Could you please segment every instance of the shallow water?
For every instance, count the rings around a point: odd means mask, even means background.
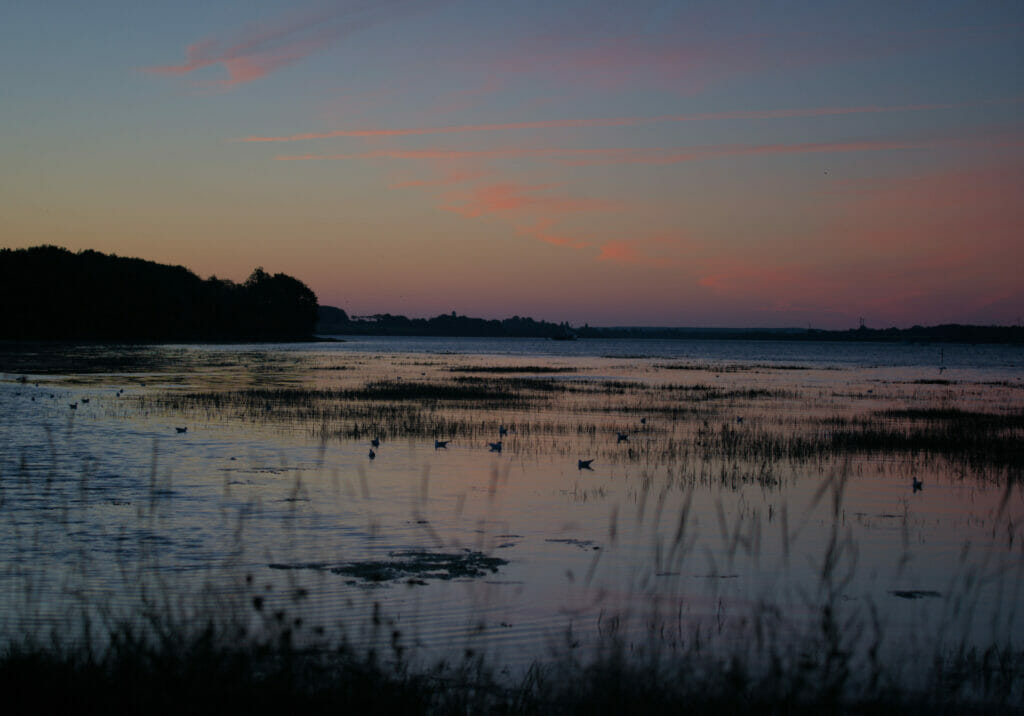
[[[65,623],[83,613],[109,620],[151,604],[164,609],[227,609],[257,630],[293,625],[299,639],[348,641],[426,660],[474,652],[511,671],[555,653],[623,640],[637,649],[747,648],[755,632],[776,646],[817,630],[825,603],[847,619],[846,636],[871,642],[873,609],[889,650],[1021,640],[1022,498],[1016,482],[1021,460],[907,449],[813,451],[804,457],[754,455],[724,448],[728,441],[828,437],[845,419],[887,424],[883,409],[949,409],[1010,415],[998,433],[1021,442],[1024,352],[1006,347],[711,341],[576,341],[362,338],[327,344],[85,349],[79,361],[50,371],[45,353],[23,361],[0,382],[0,552],[4,629],[9,636]],[[330,570],[420,550],[454,555],[469,550],[508,561],[492,573],[448,580],[426,573],[377,583]],[[431,395],[409,402],[321,391],[361,391],[378,380],[394,386],[505,386],[527,398],[487,404]],[[239,399],[235,390],[307,390],[294,398]],[[593,459],[593,470],[578,469],[579,459]],[[370,437],[382,440],[370,461]],[[487,450],[500,436],[502,452]]]

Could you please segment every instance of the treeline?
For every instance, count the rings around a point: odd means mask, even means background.
[[[401,315],[381,314],[359,319],[351,319],[342,309],[321,305],[317,332],[323,334],[415,336],[484,337],[531,337],[564,338],[574,334],[568,323],[557,324],[518,316],[501,320],[489,320],[458,315],[454,312],[427,319],[419,318],[411,319]]]
[[[844,330],[800,329],[701,329],[679,328],[598,328],[586,326],[574,330],[580,338],[684,339],[859,342],[966,343],[1024,344],[1024,328],[1017,326],[986,326],[955,324],[944,324],[933,326],[915,326],[904,329],[895,328],[879,329],[863,328]]]
[[[259,267],[241,284],[214,277],[203,280],[187,269],[135,258],[124,258],[89,250],[76,253],[54,246],[41,246],[24,249],[0,249],[0,339],[85,340],[198,340],[299,339],[312,337],[316,325],[318,307],[316,295],[299,280],[281,273],[271,275]]]
[[[1024,329],[1020,326],[987,326],[956,324],[944,324],[932,326],[922,326],[918,325],[905,329],[890,328],[886,329],[878,329],[862,328],[843,331],[809,331],[808,338],[814,340],[843,341],[967,343],[1020,344],[1024,343]]]
[[[516,316],[502,320],[488,320],[457,315],[453,313],[426,319],[411,319],[401,315],[381,314],[360,318],[350,318],[343,309],[321,305],[317,332],[321,334],[478,337],[519,337],[629,339],[771,340],[776,341],[939,342],[1024,344],[1024,328],[1017,326],[985,326],[950,324],[907,328],[831,330],[786,328],[768,329],[622,327],[593,327],[588,325],[574,327],[567,323],[554,323]]]

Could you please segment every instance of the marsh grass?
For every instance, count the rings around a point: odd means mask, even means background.
[[[745,363],[741,364],[717,363],[697,362],[695,363],[669,363],[657,364],[657,368],[664,370],[709,372],[718,374],[763,371],[803,371],[812,370],[812,366],[797,364]],[[834,368],[814,368],[817,369],[834,370]]]
[[[96,710],[111,713],[222,713],[226,711],[334,713],[341,709],[373,713],[448,714],[464,713],[553,714],[690,713],[1017,714],[1013,701],[1001,698],[1020,671],[1019,656],[996,651],[974,652],[955,659],[938,659],[928,689],[906,690],[879,673],[876,685],[855,696],[839,695],[845,664],[842,654],[819,660],[805,653],[795,661],[777,659],[754,671],[741,658],[718,660],[697,654],[681,659],[637,658],[620,647],[585,665],[571,658],[531,669],[523,679],[511,685],[470,655],[455,664],[441,663],[423,671],[384,662],[373,655],[359,655],[343,646],[329,650],[294,649],[288,646],[230,645],[218,639],[215,627],[210,626],[187,637],[176,627],[167,631],[177,636],[174,642],[152,642],[125,628],[114,632],[111,649],[101,654],[23,646],[11,648],[0,658],[0,682],[6,707],[18,713]],[[975,696],[963,696],[963,684],[988,685]]]
[[[378,713],[620,714],[624,711],[712,713],[988,714],[1017,713],[1024,702],[1024,654],[1009,642],[984,648],[940,644],[934,652],[913,654],[924,662],[909,670],[885,655],[885,630],[873,605],[851,607],[842,599],[856,568],[856,547],[840,522],[848,475],[845,469],[826,478],[814,498],[833,518],[817,564],[817,584],[808,593],[802,619],[786,618],[781,605],[762,599],[736,615],[719,608],[711,619],[682,620],[654,599],[640,616],[641,632],[625,628],[631,615],[613,610],[598,616],[599,642],[585,649],[570,623],[552,653],[513,678],[475,649],[456,650],[449,658],[427,663],[418,661],[398,621],[388,618],[375,602],[365,628],[376,636],[367,649],[304,625],[300,604],[309,595],[301,588],[276,601],[249,574],[235,597],[183,607],[167,594],[153,593],[137,614],[98,620],[83,613],[78,631],[23,633],[0,652],[0,684],[7,710],[42,712],[100,710],[105,712],[220,713],[226,710],[336,712],[340,707]],[[501,567],[504,561],[480,555],[416,553],[395,553],[393,561],[344,564],[338,573],[379,583],[442,571],[440,578],[475,578]],[[662,568],[684,569],[693,558],[693,514],[688,500],[679,512]],[[732,526],[720,512],[722,536],[731,546],[726,569],[739,557],[755,555],[763,526],[737,515]],[[328,565],[270,565],[272,570],[334,570]],[[966,578],[960,598],[970,600],[979,584]],[[707,577],[729,577],[717,570]],[[300,639],[303,628],[314,636]]]
[[[449,372],[460,373],[509,374],[523,373],[528,374],[542,374],[575,373],[578,369],[571,367],[543,365],[488,365],[474,366],[466,365],[464,366],[454,366],[447,369]]]
[[[458,647],[443,661],[416,658],[416,638],[375,603],[371,614],[354,614],[371,641],[350,640],[313,624],[302,607],[312,596],[297,582],[271,593],[248,579],[238,593],[199,608],[181,608],[157,581],[143,586],[152,595],[137,614],[105,616],[83,589],[81,626],[56,632],[31,631],[32,618],[0,656],[0,687],[15,711],[85,709],[162,712],[284,709],[323,712],[349,708],[385,713],[620,713],[624,711],[728,713],[1017,713],[1024,703],[1024,657],[1011,631],[982,648],[962,635],[984,590],[1003,580],[1008,601],[995,625],[1011,623],[1020,565],[963,561],[940,593],[942,640],[902,643],[906,630],[888,628],[871,599],[848,599],[858,564],[858,547],[845,523],[845,491],[858,477],[853,465],[863,457],[893,456],[893,471],[902,474],[931,461],[962,465],[961,479],[982,483],[993,476],[1005,484],[1004,502],[1019,482],[1024,413],[972,410],[898,392],[855,404],[816,392],[739,380],[721,384],[599,379],[584,375],[579,380],[488,371],[439,379],[365,380],[361,371],[338,370],[339,385],[278,385],[292,374],[282,363],[270,361],[268,386],[241,390],[162,390],[141,394],[116,410],[277,427],[347,444],[368,437],[483,438],[508,425],[506,453],[519,456],[576,458],[581,451],[626,470],[625,484],[575,482],[566,501],[604,504],[620,489],[605,538],[583,546],[558,537],[572,550],[594,555],[586,572],[576,574],[572,583],[589,597],[592,577],[614,553],[631,511],[634,529],[649,535],[652,560],[625,586],[644,607],[607,602],[595,625],[569,621],[562,639],[524,673],[511,676],[480,650]],[[504,567],[485,549],[463,564],[448,544],[444,550],[338,562],[267,562],[267,568],[290,578],[306,573],[359,581],[358,589],[420,589],[439,574],[470,581]],[[745,562],[757,565],[769,536],[780,533],[787,556],[792,536],[810,522],[826,525],[813,565],[814,578],[795,595],[766,594],[731,603],[724,596]],[[147,555],[159,516],[170,510],[170,489],[153,469],[148,499],[139,507],[138,554]],[[80,529],[73,478],[52,473],[39,490],[67,490],[69,505],[55,511],[68,531]],[[797,479],[815,482],[806,515],[779,510],[783,490]],[[681,604],[695,592],[687,579],[706,581],[711,606],[683,616]],[[702,494],[719,495],[718,508],[699,523],[695,500]],[[992,518],[992,535],[1015,534],[1010,512]],[[910,562],[910,535],[905,512],[896,541]],[[777,507],[774,516],[747,498],[754,493]],[[139,590],[142,569],[126,578],[124,590]],[[96,468],[77,479],[83,496]],[[701,530],[715,548],[698,547]]]
[[[1024,412],[987,412],[950,407],[893,407],[840,415],[821,410],[821,400],[790,388],[694,383],[665,383],[583,377],[571,380],[545,377],[458,376],[433,380],[373,380],[357,385],[334,387],[273,387],[218,391],[166,391],[136,398],[139,408],[210,421],[226,418],[278,425],[290,430],[302,429],[319,438],[404,437],[437,439],[456,436],[476,440],[496,434],[499,425],[514,424],[517,434],[507,447],[520,454],[534,454],[542,447],[530,443],[531,437],[569,435],[590,436],[595,443],[586,448],[618,462],[657,460],[667,465],[699,454],[703,459],[802,462],[838,459],[847,454],[920,456],[985,469],[1017,471],[1024,462]],[[658,447],[633,441],[622,450],[612,450],[600,438],[618,431],[658,434],[663,443]],[[637,425],[648,417],[661,421],[655,426]],[[802,417],[779,420],[787,405],[788,414]],[[801,411],[801,404],[815,405],[813,410]]]

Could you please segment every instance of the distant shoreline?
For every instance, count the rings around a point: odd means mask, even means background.
[[[409,318],[401,315],[379,314],[363,317],[351,317],[342,309],[330,306],[319,306],[316,334],[323,336],[369,336],[466,338],[475,337],[498,338],[547,338],[557,340],[596,339],[617,339],[720,340],[911,343],[1024,344],[1024,326],[986,326],[955,324],[879,329],[863,327],[846,330],[805,329],[789,327],[771,328],[615,327],[573,326],[567,322],[557,323],[517,316],[500,320],[469,317],[454,312],[430,318]]]
[[[577,329],[573,340],[668,340],[691,341],[714,340],[853,343],[958,344],[1024,345],[1024,329],[1016,327],[955,326],[916,327],[911,329],[861,329],[845,331],[814,330],[797,332],[785,329],[767,330],[688,329],[604,328],[588,327]],[[513,335],[449,332],[400,332],[373,329],[367,326],[357,330],[332,332],[318,331],[319,337],[342,339],[364,337],[435,338],[522,338],[564,340],[550,335]]]

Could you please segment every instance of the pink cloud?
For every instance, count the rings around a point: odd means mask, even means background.
[[[227,72],[228,78],[215,83],[224,87],[250,82],[326,48],[341,38],[368,27],[390,21],[405,13],[416,11],[437,3],[417,4],[409,0],[360,0],[346,3],[321,4],[301,12],[295,12],[274,22],[251,23],[233,32],[206,38],[187,46],[185,64],[149,67],[145,71],[167,75],[182,75],[220,64]]]
[[[475,187],[471,192],[450,195],[444,209],[470,218],[491,214],[511,212],[529,212],[547,215],[612,210],[620,207],[622,203],[608,200],[545,195],[551,185],[530,185],[511,183],[500,183]]]
[[[584,248],[590,245],[588,241],[556,233],[551,230],[554,221],[550,219],[542,219],[533,225],[519,228],[519,233],[556,246],[561,246],[578,249]]]
[[[553,159],[567,165],[580,166],[604,164],[642,164],[655,165],[672,164],[728,156],[815,153],[833,153],[867,151],[885,151],[928,147],[941,142],[937,141],[869,140],[863,141],[764,145],[715,145],[678,148],[498,148],[483,150],[462,150],[435,148],[416,150],[378,150],[356,153],[279,155],[274,158],[280,161],[327,161],[370,159],[431,160],[453,161],[473,159],[521,158],[525,157]]]
[[[670,115],[647,117],[590,118],[499,123],[451,126],[388,129],[376,128],[353,130],[335,130],[323,132],[310,132],[279,136],[250,136],[236,140],[244,142],[287,142],[317,139],[349,137],[384,137],[541,129],[568,128],[617,127],[635,126],[651,124],[738,119],[776,119],[873,113],[924,111],[950,108],[956,106],[951,104],[918,104],[887,107],[872,106],[718,112],[682,115]]]
[[[564,84],[596,86],[606,90],[642,86],[666,91],[692,93],[704,88],[710,83],[741,75],[807,67],[827,66],[869,57],[911,53],[943,43],[986,42],[998,37],[1020,33],[1020,24],[1008,23],[1002,26],[931,28],[908,32],[845,32],[841,26],[821,30],[754,33],[736,35],[714,30],[714,12],[698,17],[680,7],[673,18],[663,21],[654,29],[586,22],[581,32],[581,20],[531,39],[511,49],[487,67],[488,71],[531,76],[543,80],[553,77]],[[612,22],[621,23],[621,16]]]
[[[693,263],[699,272],[698,284],[723,300],[754,302],[780,310],[825,310],[855,317],[863,314],[871,325],[1004,320],[1014,312],[1023,312],[1024,283],[1014,259],[1024,254],[1024,204],[1018,200],[1024,190],[1024,163],[1005,159],[992,164],[915,174],[879,182],[872,192],[861,186],[831,207],[832,214],[813,232],[795,240],[798,248],[781,251],[774,242],[752,247],[742,259],[708,256]]]
[[[781,154],[828,153],[883,151],[920,148],[930,146],[932,142],[888,141],[854,141],[850,142],[839,142],[757,145],[723,145],[674,149],[607,150],[606,155],[580,159],[564,159],[564,163],[579,166],[598,164],[635,164],[664,165],[729,156],[747,156]]]
[[[619,201],[552,194],[553,185],[535,185],[510,182],[477,185],[467,192],[453,192],[446,195],[440,208],[468,218],[490,218],[511,226],[518,235],[529,237],[556,246],[577,249],[581,249],[592,245],[588,239],[567,234],[557,228],[558,221],[568,216],[622,210],[626,205]]]
[[[488,172],[480,169],[470,168],[449,168],[438,176],[426,179],[399,180],[389,184],[389,188],[394,189],[414,187],[428,187],[445,186],[470,182],[487,176]]]
[[[626,239],[617,239],[603,242],[595,261],[627,264],[655,268],[680,267],[684,259],[690,267],[700,260],[701,249],[691,237],[675,232],[636,236]]]
[[[450,160],[484,159],[508,157],[537,156],[556,156],[575,153],[601,153],[605,150],[528,149],[522,148],[502,148],[486,150],[459,150],[435,148],[418,150],[376,150],[356,153],[322,154],[278,155],[274,159],[282,161],[335,160],[376,159]]]
[[[635,242],[618,240],[604,242],[601,246],[600,252],[596,257],[597,261],[611,262],[659,267],[671,265],[673,261],[666,257],[657,257],[649,255],[640,250]]]

